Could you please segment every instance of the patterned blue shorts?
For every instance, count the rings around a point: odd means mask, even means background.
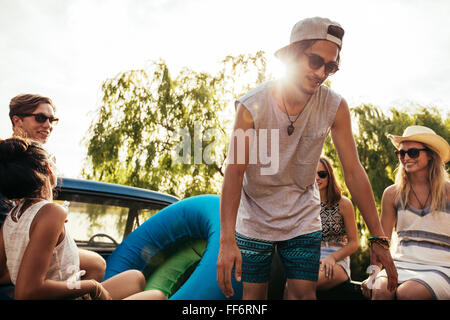
[[[235,234],[237,244],[241,251],[242,259],[242,281],[252,283],[263,283],[269,281],[272,260],[274,251],[276,246],[285,270],[288,279],[296,279],[314,281],[318,280],[321,240],[322,232],[318,231],[313,233],[302,235],[295,238],[283,241],[270,241],[250,238],[236,232]]]

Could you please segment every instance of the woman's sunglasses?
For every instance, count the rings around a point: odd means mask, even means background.
[[[51,117],[46,116],[45,114],[39,113],[26,113],[22,114],[18,114],[17,116],[23,117],[27,117],[32,116],[35,118],[36,122],[40,123],[44,123],[48,120],[52,125],[56,125],[58,123],[59,119],[51,116]]]
[[[420,151],[429,151],[429,149],[425,148],[421,149],[415,148],[411,148],[407,150],[396,150],[396,153],[399,158],[404,159],[405,155],[408,154],[409,158],[415,158],[419,157],[420,153]]]
[[[323,179],[327,177],[328,176],[328,172],[326,171],[317,171],[317,176],[318,174],[319,178]]]
[[[337,63],[333,61],[327,63],[326,64],[324,60],[321,56],[314,54],[307,54],[305,53],[309,60],[309,67],[314,70],[316,70],[322,67],[322,65],[325,65],[325,73],[328,74],[333,74],[339,70],[338,64]]]

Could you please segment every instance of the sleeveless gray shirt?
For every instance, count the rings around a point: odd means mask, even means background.
[[[251,155],[256,156],[256,161],[250,161],[244,174],[241,197],[236,224],[236,231],[248,237],[272,241],[281,241],[321,230],[320,209],[320,195],[315,180],[316,171],[324,142],[329,133],[341,100],[341,96],[325,86],[320,86],[315,92],[299,117],[294,124],[295,129],[290,137],[287,132],[287,128],[290,124],[286,114],[279,109],[272,94],[273,82],[267,82],[250,91],[235,102],[236,108],[240,102],[245,106],[253,117],[254,125],[254,136]],[[290,116],[291,120],[295,120],[295,116]]]

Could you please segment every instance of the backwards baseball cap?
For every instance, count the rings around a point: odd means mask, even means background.
[[[338,45],[341,50],[342,48],[342,39],[344,34],[344,30],[338,22],[334,22],[327,18],[314,17],[312,18],[308,18],[301,20],[295,24],[291,32],[290,40],[290,44],[276,51],[274,55],[278,58],[280,58],[285,54],[287,50],[291,45],[300,41],[307,40],[327,40],[332,42]]]

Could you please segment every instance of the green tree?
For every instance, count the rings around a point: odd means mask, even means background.
[[[87,150],[87,161],[82,173],[85,178],[157,190],[175,195],[181,198],[203,193],[219,193],[221,185],[230,126],[232,119],[233,101],[251,88],[267,80],[266,67],[266,59],[262,51],[252,55],[227,56],[222,62],[221,69],[215,74],[194,71],[186,68],[181,71],[175,79],[171,77],[168,66],[162,61],[154,62],[147,70],[135,70],[124,72],[111,79],[106,80],[102,85],[103,97],[86,138]]]

